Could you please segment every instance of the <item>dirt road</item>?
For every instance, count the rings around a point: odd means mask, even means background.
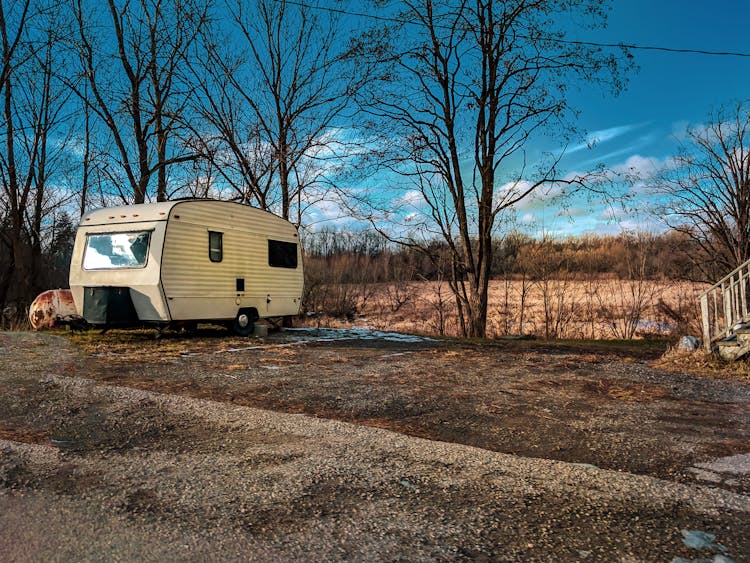
[[[314,557],[320,559],[664,560],[724,557],[738,561],[750,559],[750,384],[671,375],[651,369],[629,350],[579,350],[545,346],[480,346],[358,333],[291,331],[257,342],[205,331],[195,336],[153,340],[150,334],[128,333],[71,340],[48,335],[0,334],[0,558],[5,561],[127,559],[265,559]]]

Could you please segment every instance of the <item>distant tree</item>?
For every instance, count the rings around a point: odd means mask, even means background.
[[[2,175],[2,229],[0,233],[0,243],[3,249],[2,272],[0,272],[0,305],[4,305],[17,266],[23,268],[23,277],[28,276],[25,272],[28,268],[24,255],[24,213],[30,189],[25,189],[22,179],[20,179],[15,157],[17,120],[14,114],[15,76],[19,62],[24,56],[18,57],[22,39],[27,33],[28,22],[31,17],[31,4],[30,0],[15,4],[16,11],[6,10],[5,3],[0,3],[0,36],[2,40],[2,57],[0,73],[0,92],[3,104],[2,123],[3,158],[0,167]]]
[[[450,248],[451,270],[449,282],[455,298],[463,335],[483,338],[486,332],[489,283],[493,261],[492,239],[498,215],[552,182],[580,185],[582,177],[560,178],[555,157],[532,167],[526,165],[526,144],[534,134],[553,130],[564,135],[571,131],[568,89],[578,84],[604,81],[619,88],[618,58],[614,53],[568,41],[564,22],[573,17],[579,25],[597,27],[605,22],[606,4],[597,0],[511,0],[404,0],[395,4],[394,24],[386,28],[382,23],[361,41],[361,57],[380,68],[374,87],[363,90],[359,97],[363,110],[371,116],[370,136],[381,139],[376,155],[380,164],[410,180],[410,191],[402,200],[412,207],[410,231],[426,233],[426,238],[440,237]],[[394,203],[385,204],[388,220],[395,220]],[[414,237],[402,241],[425,248],[423,242]]]
[[[44,254],[46,265],[44,278],[48,288],[57,287],[67,287],[69,270],[76,233],[77,225],[66,211],[53,216],[49,239],[45,247]]]
[[[2,102],[0,113],[0,139],[3,149],[0,153],[0,246],[3,250],[0,260],[0,306],[8,300],[26,304],[42,289],[43,248],[45,233],[45,222],[66,195],[60,187],[52,187],[56,176],[67,161],[71,138],[66,122],[71,94],[59,80],[66,66],[57,45],[65,33],[64,20],[48,2],[27,1],[15,3],[0,3],[0,98]]]
[[[687,138],[680,151],[668,164],[657,179],[656,190],[668,199],[660,214],[671,227],[694,241],[700,250],[691,256],[707,281],[713,281],[750,259],[750,102],[742,102],[731,108],[725,107],[711,116],[707,124],[693,127],[687,132]]]

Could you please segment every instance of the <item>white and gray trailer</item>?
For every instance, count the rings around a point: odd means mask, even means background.
[[[289,222],[268,212],[237,203],[209,200],[179,200],[168,202],[111,207],[92,211],[83,217],[77,233],[70,270],[70,287],[77,310],[89,323],[106,327],[146,324],[164,325],[202,321],[225,324],[238,334],[251,334],[256,319],[297,315],[299,311],[303,286],[302,256],[297,229]]]

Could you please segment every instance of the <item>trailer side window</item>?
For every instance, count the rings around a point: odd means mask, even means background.
[[[223,258],[223,232],[208,231],[209,255],[210,262],[221,262]]]
[[[269,265],[273,267],[277,267],[294,269],[298,267],[297,250],[297,244],[286,242],[273,240],[269,240],[268,243],[269,261]]]

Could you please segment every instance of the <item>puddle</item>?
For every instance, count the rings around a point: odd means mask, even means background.
[[[684,545],[690,549],[701,550],[708,550],[721,552],[708,557],[704,557],[689,559],[678,557],[672,558],[671,563],[735,563],[735,561],[723,554],[727,551],[726,547],[716,541],[716,536],[711,533],[699,530],[693,530],[681,529],[681,533]]]
[[[716,536],[710,533],[698,530],[691,530],[683,529],[681,532],[685,546],[694,549],[718,549],[721,551],[726,551],[725,547],[715,542]]]
[[[695,468],[706,470],[716,473],[728,473],[736,475],[750,474],[750,452],[743,454],[738,454],[716,459],[710,462],[697,463],[693,464]]]
[[[728,549],[716,541],[716,535],[709,532],[705,532],[701,530],[683,530],[679,530],[682,535],[682,543],[691,549],[709,549],[715,552],[717,551],[721,552],[708,557],[701,557],[694,559],[684,559],[681,557],[676,557],[672,559],[672,563],[735,563],[734,559],[729,558],[725,554]]]
[[[289,328],[283,332],[293,335],[299,335],[308,337],[313,341],[322,342],[326,342],[348,340],[379,340],[393,342],[413,343],[430,342],[436,341],[428,337],[391,332],[387,332],[364,328]]]
[[[288,341],[280,343],[274,342],[268,342],[240,347],[233,347],[215,351],[214,354],[228,353],[257,350],[267,350],[273,348],[280,348],[306,345],[311,343],[326,342],[349,341],[357,340],[362,341],[382,341],[404,343],[417,343],[436,342],[435,339],[423,336],[381,331],[365,328],[285,328],[282,334]],[[190,356],[181,354],[181,358]]]
[[[687,469],[699,480],[708,483],[723,484],[733,486],[737,485],[742,481],[741,477],[750,476],[750,453],[744,453],[715,459],[709,462],[696,463]]]
[[[78,446],[79,442],[70,440],[54,439],[50,439],[51,444],[60,448],[73,448]]]

